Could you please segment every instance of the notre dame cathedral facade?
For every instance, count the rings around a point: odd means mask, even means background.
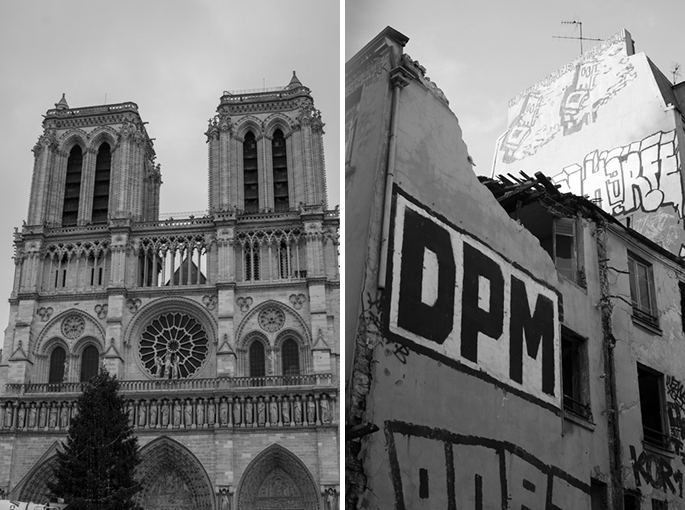
[[[35,157],[27,221],[15,234],[15,277],[0,367],[0,494],[23,501],[45,502],[59,443],[64,440],[83,384],[101,368],[117,375],[141,449],[142,462],[136,474],[143,488],[138,497],[146,510],[338,509],[339,477],[339,323],[338,211],[327,208],[321,117],[308,90],[294,74],[287,87],[256,92],[225,92],[207,130],[209,208],[205,216],[159,220],[161,173],[150,138],[135,102],[70,109],[65,97],[44,115],[43,132],[33,150]]]

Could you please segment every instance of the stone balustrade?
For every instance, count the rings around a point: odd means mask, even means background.
[[[315,387],[330,386],[332,382],[332,373],[320,373],[318,374],[309,374],[282,376],[248,377],[235,377],[176,379],[154,379],[119,381],[120,390],[124,393],[166,391],[221,390],[243,388],[285,388],[301,386],[310,386]],[[73,382],[55,384],[41,383],[19,384],[6,384],[5,389],[7,395],[62,394],[80,394],[87,383]]]
[[[161,396],[157,398],[127,398],[126,406],[130,421],[136,430],[159,430],[163,429],[194,430],[282,427],[300,427],[337,426],[338,420],[336,413],[338,406],[337,392],[289,392],[285,394],[257,394],[253,393],[193,396]],[[66,432],[72,417],[77,416],[76,397],[57,399],[32,399],[0,398],[0,433]]]

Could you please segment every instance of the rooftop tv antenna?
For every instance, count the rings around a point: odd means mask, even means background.
[[[675,85],[680,74],[680,64],[676,62],[675,61],[672,65],[673,84]]]
[[[602,41],[602,39],[590,38],[584,38],[582,32],[582,22],[574,20],[575,21],[563,21],[560,23],[567,25],[578,25],[579,29],[579,37],[552,36],[555,38],[575,39],[580,41],[580,52],[582,56],[583,50],[583,41],[585,40],[598,41]]]

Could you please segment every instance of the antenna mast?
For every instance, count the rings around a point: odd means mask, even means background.
[[[673,66],[672,74],[673,76],[673,84],[675,85],[680,74],[680,64],[674,61]]]
[[[580,52],[582,56],[583,50],[583,40],[602,41],[602,39],[590,38],[584,38],[582,34],[582,22],[574,20],[575,21],[562,21],[561,24],[575,25],[579,25],[579,31],[580,37],[576,37],[552,36],[555,38],[576,39],[580,41]]]

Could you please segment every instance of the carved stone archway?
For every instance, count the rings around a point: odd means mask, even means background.
[[[206,471],[198,459],[185,447],[179,443],[167,437],[161,437],[153,441],[141,449],[141,455],[142,461],[137,470],[136,476],[144,489],[138,494],[138,500],[145,510],[184,510],[192,508],[194,510],[215,510],[212,486]]]
[[[264,510],[277,508],[283,510],[319,510],[319,498],[313,477],[302,461],[295,455],[282,446],[275,444],[270,446],[257,455],[248,466],[242,476],[236,494],[237,510]]]

